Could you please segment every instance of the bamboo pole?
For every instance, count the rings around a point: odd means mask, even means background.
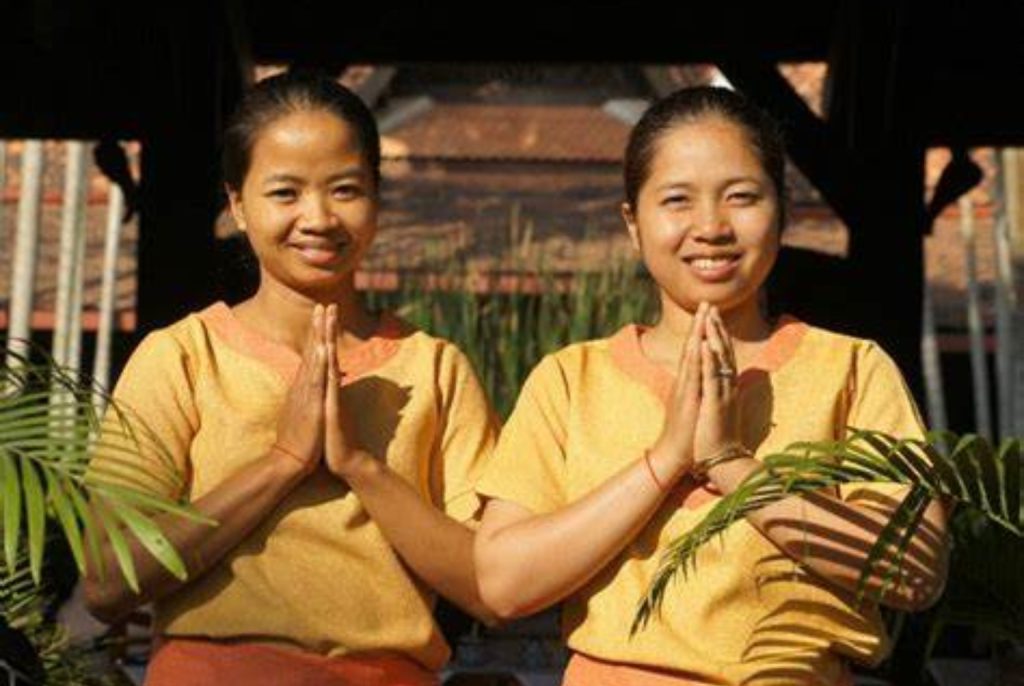
[[[1011,321],[1012,338],[1009,356],[1011,369],[1007,378],[1011,388],[1012,399],[1010,405],[1012,416],[1012,436],[1024,436],[1024,310],[1020,305],[1024,299],[1024,229],[1021,222],[1021,204],[1024,194],[1024,186],[1020,166],[1022,161],[1020,149],[1003,149],[1004,188],[1006,215],[1006,234],[1008,239],[1014,299],[1010,317]]]
[[[75,333],[80,333],[80,326],[76,327],[76,320],[80,320],[80,299],[75,292],[81,290],[81,269],[82,253],[81,244],[84,237],[84,212],[86,173],[86,149],[84,143],[72,140],[65,145],[65,168],[62,217],[58,263],[56,302],[52,355],[56,364],[77,369]]]
[[[993,223],[993,237],[995,269],[995,297],[996,369],[998,408],[998,423],[1000,438],[1010,437],[1013,433],[1014,402],[1012,353],[1013,349],[1013,314],[1017,301],[1014,285],[1006,189],[996,184],[996,195],[998,199],[995,219]],[[1001,153],[996,164],[1000,169],[1000,183],[1004,178]]]
[[[960,217],[960,229],[964,247],[967,290],[967,309],[976,429],[979,434],[989,439],[993,438],[984,327],[982,319],[976,260],[976,238],[974,224],[974,205],[970,197],[965,194],[959,199]]]
[[[120,188],[111,182],[108,194],[108,205],[101,284],[99,315],[93,371],[93,378],[98,385],[105,390],[109,388],[111,349],[115,322],[117,266],[121,236],[124,199]],[[105,408],[105,401],[101,396],[97,396],[96,405],[97,411],[101,413]]]
[[[76,235],[73,266],[73,272],[71,294],[71,314],[67,345],[67,367],[77,373],[82,368],[81,355],[83,319],[83,299],[87,236],[86,217],[86,198],[83,194],[81,207],[82,215]]]
[[[6,245],[6,226],[5,221],[6,211],[6,200],[5,195],[7,179],[6,171],[7,169],[7,145],[5,141],[0,140],[0,246]]]
[[[926,277],[924,287],[922,329],[922,358],[929,426],[932,430],[943,431],[948,430],[948,421],[944,395],[944,388],[941,370],[941,361],[938,348],[934,312],[934,305],[930,286]]]
[[[12,262],[11,292],[7,350],[7,366],[18,366],[18,357],[24,357],[28,355],[35,278],[44,158],[42,141],[34,140],[25,142],[22,150],[21,181],[14,252]]]

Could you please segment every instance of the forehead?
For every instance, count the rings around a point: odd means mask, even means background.
[[[748,133],[743,127],[721,117],[710,115],[695,120],[678,123],[660,135],[656,140],[650,166],[650,177],[675,176],[690,177],[715,176],[721,174],[766,177],[763,163]]]
[[[362,157],[358,138],[352,126],[332,113],[320,110],[291,112],[275,119],[258,131],[253,142],[251,154],[251,172],[272,167],[316,167],[326,164],[349,164]]]

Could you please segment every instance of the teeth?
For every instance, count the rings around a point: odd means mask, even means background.
[[[730,263],[733,259],[725,257],[718,258],[697,258],[692,260],[692,263],[695,268],[702,270],[712,270]]]

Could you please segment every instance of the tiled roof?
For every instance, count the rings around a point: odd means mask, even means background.
[[[621,158],[630,128],[597,107],[565,105],[559,106],[531,105],[505,106],[451,103],[439,103],[386,135],[395,145],[385,147],[385,152],[394,158],[466,160],[504,160],[558,162],[594,162],[617,163]]]
[[[385,190],[381,234],[365,265],[371,271],[430,268],[437,256],[449,260],[458,252],[473,268],[504,269],[515,263],[526,235],[552,268],[569,271],[595,268],[615,257],[632,258],[616,209],[622,197],[619,166],[629,127],[594,105],[501,105],[440,102],[390,131],[385,141]],[[965,328],[965,261],[956,205],[942,213],[926,243],[927,275],[935,294],[937,322],[946,329]],[[793,206],[784,241],[789,245],[834,255],[846,253],[846,229],[807,180],[793,167],[787,173]],[[37,322],[46,329],[53,309],[63,181],[63,146],[47,142],[39,269],[37,275]],[[984,183],[970,193],[976,210],[977,262],[986,319],[991,320],[994,251],[992,240],[994,157],[990,149],[971,153],[986,173]],[[7,143],[6,185],[0,192],[0,326],[7,295],[20,180],[20,143]],[[106,181],[94,167],[90,170],[85,304],[87,312],[96,306],[105,219]],[[123,324],[129,327],[134,306],[136,222],[126,227],[118,277],[118,304]],[[821,65],[785,65],[780,69],[804,98],[817,107],[824,75]],[[947,150],[931,150],[926,159],[926,188],[931,191],[949,157]],[[673,78],[699,83],[709,75],[706,67],[673,70]],[[354,86],[367,72],[353,70],[345,75]],[[508,231],[514,213],[520,225],[516,239]],[[221,238],[233,231],[229,220],[218,225]],[[577,167],[567,166],[566,162],[588,163]],[[518,162],[536,163],[526,170]]]

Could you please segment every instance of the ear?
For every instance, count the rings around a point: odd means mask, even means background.
[[[228,200],[230,212],[238,230],[242,232],[246,231],[246,226],[240,192],[225,184],[225,190]]]
[[[632,245],[637,252],[641,252],[641,247],[639,233],[635,215],[632,206],[627,202],[623,202],[620,207],[620,211],[628,231]]]

